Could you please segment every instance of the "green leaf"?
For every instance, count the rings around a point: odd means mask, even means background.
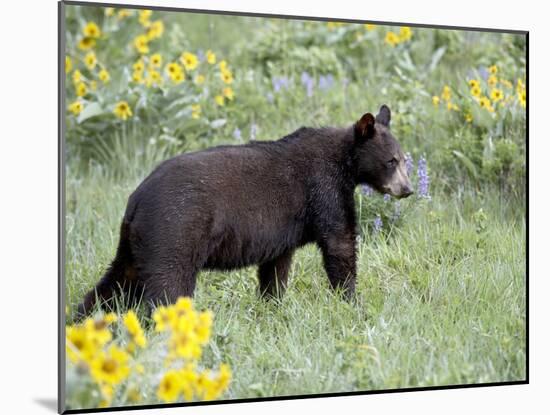
[[[225,119],[217,119],[215,120],[214,120],[210,123],[211,127],[215,129],[220,128],[226,124],[227,120]]]
[[[83,110],[80,114],[77,120],[78,123],[81,123],[86,120],[93,117],[104,114],[105,112],[101,106],[96,102],[95,102],[85,106]]]
[[[431,72],[435,69],[441,59],[445,53],[446,51],[446,47],[444,46],[439,48],[434,52],[432,56],[431,61],[428,67],[428,71]]]
[[[477,170],[473,162],[466,156],[462,153],[456,150],[453,150],[453,155],[458,158],[467,169],[471,176],[475,178],[477,177]]]

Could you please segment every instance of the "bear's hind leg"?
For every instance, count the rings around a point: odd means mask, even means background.
[[[288,275],[294,250],[289,250],[273,260],[260,264],[258,272],[260,294],[265,298],[281,298],[287,286]]]
[[[203,255],[191,254],[192,253],[180,254],[171,250],[169,252],[157,253],[154,258],[150,258],[143,262],[140,272],[140,278],[143,285],[143,301],[148,305],[154,307],[161,304],[174,304],[179,297],[192,297],[195,289],[197,274],[204,264]]]

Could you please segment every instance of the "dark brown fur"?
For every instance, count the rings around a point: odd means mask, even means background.
[[[221,146],[204,151],[180,155],[162,163],[138,187],[130,197],[120,230],[120,241],[114,261],[96,287],[86,295],[78,310],[80,316],[90,313],[98,297],[104,303],[111,301],[117,289],[122,289],[127,296],[142,296],[147,303],[172,303],[180,296],[193,296],[198,271],[202,269],[230,270],[255,264],[259,265],[260,291],[267,296],[280,295],[284,290],[294,250],[314,241],[322,251],[325,269],[332,287],[341,289],[348,298],[354,293],[356,278],[356,222],[353,191],[358,183],[368,183],[381,192],[393,173],[387,162],[400,152],[399,145],[389,131],[389,110],[384,105],[376,119],[368,113],[350,128],[302,128],[277,141],[252,143],[239,146]],[[410,194],[411,190],[404,187],[402,197]]]

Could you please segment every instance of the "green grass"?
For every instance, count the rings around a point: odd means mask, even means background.
[[[226,361],[232,367],[234,378],[226,398],[286,395],[521,380],[525,378],[525,226],[520,202],[505,202],[499,194],[465,192],[460,196],[436,192],[430,201],[411,201],[402,225],[387,234],[373,235],[365,232],[358,246],[358,302],[349,305],[330,290],[316,246],[305,247],[295,256],[287,293],[279,304],[258,299],[255,267],[226,273],[202,272],[199,277],[195,298],[197,308],[211,310],[216,314],[213,335],[203,360],[207,368]],[[69,168],[67,176],[67,282],[68,304],[72,311],[86,290],[93,286],[113,257],[118,240],[118,229],[128,195],[155,163],[155,155],[145,153],[128,162],[128,172],[135,172],[134,163],[142,165],[142,174],[115,175],[100,165],[90,165],[85,175]],[[139,358],[150,367],[162,368],[162,357],[154,346],[160,342],[157,335],[149,333],[151,345]],[[473,216],[480,207],[487,215],[486,229],[478,234]],[[144,396],[154,397],[156,377],[149,373],[150,382],[142,384]]]

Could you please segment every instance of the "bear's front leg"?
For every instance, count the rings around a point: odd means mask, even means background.
[[[319,243],[323,255],[324,265],[329,280],[333,289],[341,289],[344,296],[347,300],[351,299],[355,291],[356,271],[356,262],[355,235],[351,232],[349,233],[329,236]]]

